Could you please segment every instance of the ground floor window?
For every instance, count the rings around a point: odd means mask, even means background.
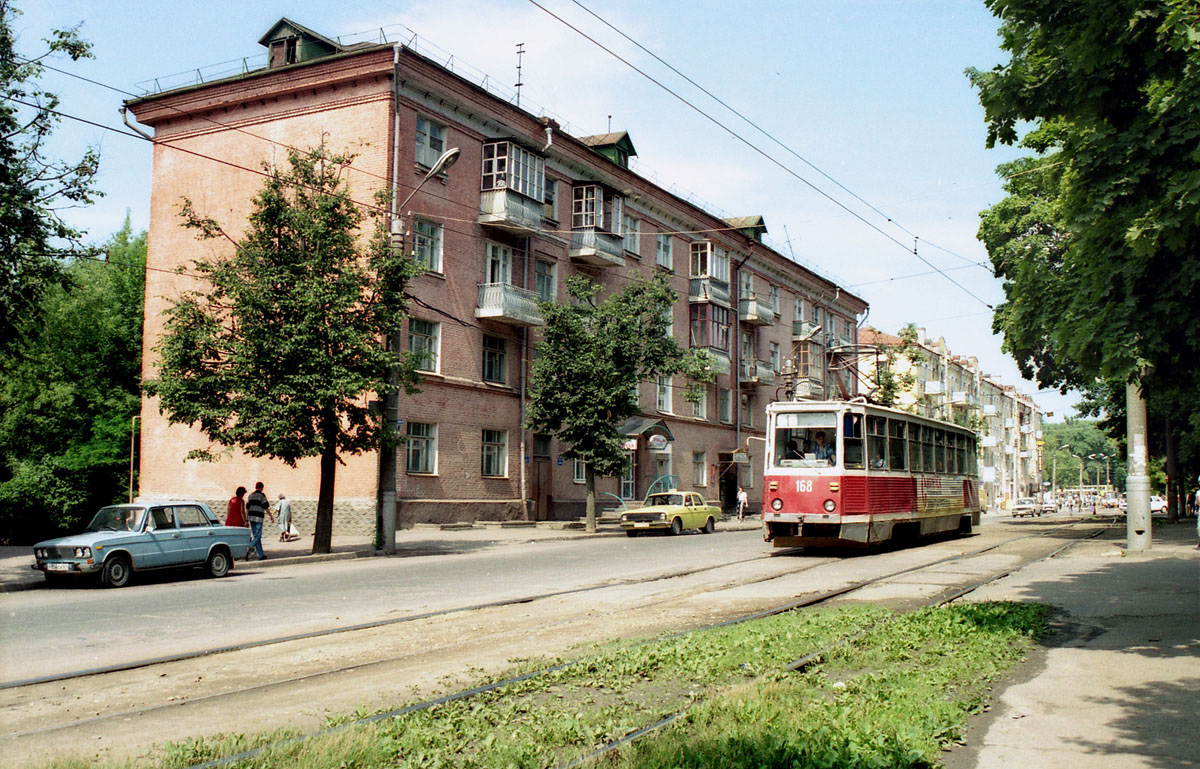
[[[408,443],[407,462],[407,472],[411,474],[436,474],[436,437],[437,433],[436,425],[432,424],[413,422],[408,422],[406,431]]]
[[[634,452],[627,453],[627,462],[621,478],[620,489],[620,495],[623,500],[632,500],[636,498],[636,461]]]
[[[484,429],[482,433],[481,474],[486,477],[505,477],[507,470],[507,432],[500,430],[492,430]]]

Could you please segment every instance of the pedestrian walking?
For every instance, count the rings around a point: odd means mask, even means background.
[[[745,513],[748,507],[748,495],[745,489],[739,486],[737,497],[738,520],[742,521]]]
[[[292,527],[290,501],[286,499],[284,494],[280,492],[279,497],[274,509],[277,518],[281,542],[289,542],[299,538],[299,536]]]
[[[262,546],[262,531],[265,518],[269,516],[274,521],[274,515],[270,510],[270,504],[263,490],[264,485],[261,481],[256,483],[255,490],[246,501],[246,512],[251,531],[251,544],[259,560],[267,559]]]
[[[237,527],[248,527],[246,515],[246,504],[245,495],[247,490],[244,486],[238,486],[233,497],[229,500],[225,525]]]

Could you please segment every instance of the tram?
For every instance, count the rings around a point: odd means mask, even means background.
[[[980,521],[977,439],[973,431],[960,426],[862,402],[850,401],[773,402],[767,406],[767,451],[763,491],[764,538],[777,547],[867,547],[894,540],[912,540],[947,532],[969,533]]]

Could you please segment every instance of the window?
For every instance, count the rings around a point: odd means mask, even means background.
[[[702,487],[707,485],[707,470],[706,453],[702,451],[698,452],[692,452],[692,471],[693,477],[692,482],[694,487]]]
[[[740,359],[743,364],[752,363],[757,357],[757,335],[754,330],[743,329],[740,333]]]
[[[437,442],[437,427],[433,424],[414,422],[408,422],[406,427],[407,439],[407,473],[412,474],[436,474]]]
[[[624,250],[636,255],[640,253],[640,233],[639,231],[640,221],[628,214],[623,215],[622,229],[624,234],[623,241],[623,246]]]
[[[200,508],[196,506],[186,505],[174,506],[174,512],[179,526],[185,528],[206,527],[211,525],[208,519]]]
[[[550,302],[556,300],[555,263],[542,260],[535,260],[535,292],[542,301]]]
[[[698,241],[691,244],[691,277],[706,277],[721,281],[728,284],[729,280],[730,266],[727,250],[716,245],[711,241]]]
[[[721,387],[718,391],[718,418],[721,423],[732,424],[732,391]]]
[[[482,438],[481,474],[486,477],[505,477],[507,473],[507,432],[500,430],[482,429]]]
[[[890,419],[889,424],[889,468],[893,470],[905,470],[907,453],[906,448],[906,434],[907,422],[897,419]]]
[[[710,303],[699,303],[689,305],[690,323],[690,347],[706,347],[727,352],[730,348],[730,309]]]
[[[772,311],[778,316],[780,313],[780,299],[778,286],[772,285],[769,288],[769,301]]]
[[[552,443],[552,439],[551,435],[542,433],[535,433],[533,437],[533,447],[532,452],[534,457],[540,457],[547,458],[551,455]]]
[[[493,284],[507,284],[511,282],[512,249],[508,247],[492,242],[487,242],[486,249],[485,282]]]
[[[557,222],[558,218],[556,204],[557,192],[557,180],[546,179],[543,195],[543,217],[549,220]]]
[[[794,320],[804,321],[806,317],[804,310],[804,301],[801,297],[794,300]]]
[[[747,427],[754,427],[754,415],[753,411],[754,403],[754,399],[752,395],[748,393],[743,393],[740,398],[741,410],[741,425]]]
[[[853,342],[854,340],[854,323],[847,319],[844,323],[844,336],[848,341]]]
[[[435,373],[439,372],[439,351],[440,323],[433,322],[412,318],[409,322],[409,352],[416,364],[418,370]]]
[[[811,321],[814,326],[821,324],[822,313],[820,307],[814,304],[811,308]]]
[[[739,296],[742,298],[749,298],[753,296],[753,274],[747,271],[741,271],[739,274]]]
[[[484,335],[483,340],[483,381],[504,384],[506,380],[506,341],[502,338]]]
[[[544,180],[544,159],[511,142],[491,142],[483,145],[482,190],[493,190],[510,189],[538,202],[543,202]]]
[[[886,418],[870,416],[867,418],[868,436],[868,447],[869,467],[873,469],[885,469],[887,465],[887,445],[888,439]]]
[[[657,234],[656,245],[656,264],[668,270],[673,270],[672,241],[672,236],[664,233]]]
[[[586,482],[586,463],[577,458],[573,460],[573,482],[581,484]]]
[[[692,416],[701,419],[707,419],[707,409],[708,391],[707,386],[704,386],[699,400],[691,404]]]
[[[672,306],[664,311],[663,319],[665,324],[664,331],[664,336],[667,338],[673,338],[674,316],[674,307]]]
[[[797,374],[801,377],[820,380],[822,376],[821,365],[821,348],[816,342],[798,344],[796,350],[797,354],[796,358]]]
[[[443,228],[440,224],[417,218],[413,223],[415,261],[423,266],[429,271],[441,273],[442,268],[442,246]]]
[[[923,467],[922,454],[923,430],[922,426],[916,423],[908,425],[909,465],[909,469],[914,472],[923,472]]]
[[[623,500],[633,500],[636,496],[636,461],[634,452],[628,452],[626,456],[626,463],[622,473],[620,485],[620,495]]]
[[[423,117],[418,117],[415,136],[415,159],[418,164],[430,168],[434,166],[437,160],[445,152],[446,127]]]
[[[769,342],[768,346],[769,364],[773,372],[778,373],[780,372],[780,344],[773,342]]]
[[[670,377],[660,376],[657,377],[656,388],[656,407],[659,412],[671,413],[672,398]]]
[[[602,201],[602,192],[599,186],[591,185],[587,186],[576,186],[573,190],[572,213],[572,228],[577,229],[597,226],[598,204],[598,198]]]

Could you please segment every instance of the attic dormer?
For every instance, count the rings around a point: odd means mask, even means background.
[[[345,48],[336,42],[286,18],[281,18],[258,42],[268,48],[268,68],[272,69],[299,63],[342,52]]]
[[[628,168],[629,157],[638,155],[627,132],[623,131],[579,138],[580,141],[605,157],[624,168]]]
[[[746,237],[761,243],[763,235],[768,231],[763,216],[749,216],[747,217],[737,217],[724,220],[726,224]]]

